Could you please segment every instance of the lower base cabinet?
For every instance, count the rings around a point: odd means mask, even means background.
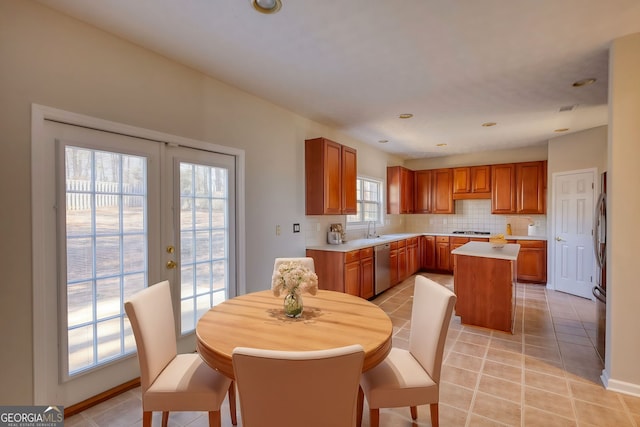
[[[517,281],[546,284],[547,278],[547,242],[542,240],[518,240],[517,243],[521,245],[517,263]]]
[[[305,255],[314,259],[315,268],[318,279],[318,289],[332,290],[346,293],[368,299],[374,296],[374,268],[373,247],[346,252],[327,251],[317,250],[307,250]]]

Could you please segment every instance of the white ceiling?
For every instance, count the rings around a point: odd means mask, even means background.
[[[282,10],[273,16],[257,13],[246,0],[39,0],[45,4],[203,72],[211,76],[316,121],[336,127],[355,138],[402,157],[417,158],[536,145],[559,135],[554,129],[569,128],[573,132],[607,124],[608,47],[614,38],[640,31],[640,0],[283,0]],[[571,83],[586,78],[597,78],[597,83],[577,89]],[[399,120],[400,113],[414,113],[413,119]],[[576,106],[572,111],[558,112],[562,106]],[[497,122],[497,126],[481,127],[484,122]]]

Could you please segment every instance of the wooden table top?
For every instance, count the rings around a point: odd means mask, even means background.
[[[283,310],[283,296],[276,297],[268,290],[238,296],[215,306],[202,316],[196,326],[197,348],[205,362],[230,378],[234,378],[232,363],[232,350],[238,346],[287,351],[305,351],[326,349],[358,344],[363,346],[365,353],[363,371],[373,368],[385,358],[391,349],[392,323],[384,311],[374,304],[364,299],[339,292],[319,290],[315,296],[303,293],[304,310],[300,318],[294,319],[285,316]]]

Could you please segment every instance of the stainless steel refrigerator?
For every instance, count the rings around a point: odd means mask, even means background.
[[[605,357],[605,341],[606,319],[606,298],[607,294],[606,277],[606,172],[601,175],[600,185],[601,191],[596,207],[593,232],[595,256],[597,264],[598,272],[596,275],[596,284],[593,288],[592,292],[596,299],[597,321],[597,337],[596,348],[603,361]]]

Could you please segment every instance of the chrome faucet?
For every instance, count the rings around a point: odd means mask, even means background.
[[[375,221],[368,221],[367,226],[367,233],[366,237],[368,238],[372,238],[377,237],[376,226]],[[372,234],[370,230],[372,225],[373,225],[373,232]]]

